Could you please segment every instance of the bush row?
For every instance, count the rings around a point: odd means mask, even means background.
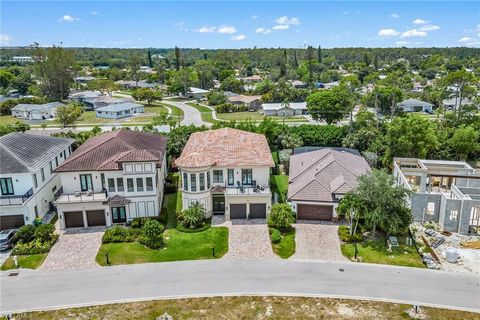
[[[343,225],[338,227],[338,234],[340,238],[343,242],[355,242],[355,241],[359,242],[363,240],[363,237],[361,233],[357,231],[354,235],[350,235],[350,230],[348,226]]]

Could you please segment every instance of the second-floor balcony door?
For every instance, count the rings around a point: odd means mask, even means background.
[[[81,191],[93,191],[92,176],[89,174],[85,175],[80,175],[80,177]]]
[[[242,169],[242,185],[252,185],[252,169]]]

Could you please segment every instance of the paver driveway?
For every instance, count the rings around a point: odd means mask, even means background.
[[[348,260],[342,254],[340,248],[340,242],[337,231],[338,227],[337,225],[313,223],[314,222],[301,222],[294,224],[296,231],[296,252],[290,259],[322,260],[327,260],[344,261]]]
[[[273,253],[268,232],[268,228],[264,220],[260,219],[224,221],[216,215],[212,223],[215,225],[225,226],[229,228],[229,250],[223,258],[226,259],[275,259],[279,258]]]
[[[97,254],[101,244],[101,240],[105,229],[104,227],[92,227],[87,229],[81,228],[69,230],[60,235],[58,240],[49,253],[40,270],[47,271],[76,270],[99,267],[95,260]]]

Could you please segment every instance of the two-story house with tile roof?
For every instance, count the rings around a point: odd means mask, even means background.
[[[37,218],[43,218],[49,211],[56,195],[61,187],[61,182],[59,177],[54,171],[58,166],[62,165],[72,152],[73,139],[58,138],[33,134],[17,133],[11,133],[0,137],[0,230],[19,227],[25,224],[31,224]]]
[[[266,218],[271,208],[271,194],[269,186],[270,169],[274,164],[266,138],[262,135],[229,128],[192,133],[181,155],[175,162],[180,171],[182,179],[182,205],[184,210],[197,202],[204,207],[208,215],[224,215],[226,219],[262,219]]]
[[[147,217],[158,216],[161,208],[166,171],[166,137],[155,134],[133,131],[123,129],[106,133],[89,139],[76,150],[69,159],[54,171],[60,173],[63,188],[61,196],[56,201],[61,228],[99,226],[125,223],[137,217]]]

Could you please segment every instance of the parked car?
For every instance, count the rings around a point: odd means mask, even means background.
[[[8,229],[0,231],[0,251],[3,251],[13,247],[13,237],[18,230],[19,229]]]

